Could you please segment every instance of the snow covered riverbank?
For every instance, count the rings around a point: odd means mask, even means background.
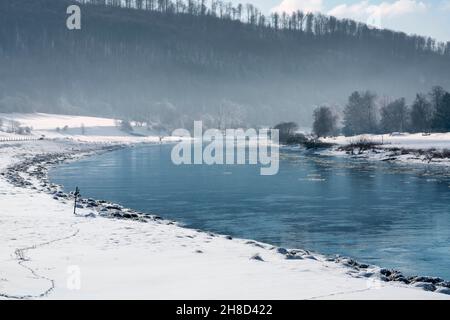
[[[56,299],[219,299],[450,299],[449,295],[422,290],[431,286],[427,279],[417,279],[413,285],[381,281],[392,276],[379,268],[357,264],[347,258],[339,262],[302,250],[288,250],[252,241],[183,228],[174,223],[151,216],[144,220],[139,213],[93,200],[86,200],[74,216],[71,197],[58,192],[56,187],[45,180],[45,167],[56,164],[58,160],[67,159],[111,147],[111,141],[93,137],[94,143],[79,142],[74,139],[10,142],[0,143],[0,196],[0,299],[26,299],[33,298]],[[122,141],[134,142],[131,137]]]
[[[358,271],[301,251],[289,259],[284,250],[277,250],[271,246],[244,240],[230,240],[226,237],[200,232],[179,227],[166,221],[150,220],[145,223],[133,220],[122,220],[102,218],[98,213],[95,218],[72,215],[72,202],[55,200],[51,194],[29,188],[14,187],[2,177],[0,181],[1,225],[1,250],[0,295],[4,298],[64,298],[280,298],[295,299],[322,298],[442,298],[450,297],[398,284],[378,281],[376,275],[370,278],[371,269]],[[72,144],[67,142],[31,141],[19,144],[9,143],[1,147],[1,170],[26,157],[49,152],[70,152],[75,148],[82,150],[89,149],[88,145]],[[71,270],[80,270],[80,290],[70,286]],[[78,209],[80,215],[88,215],[93,209]]]
[[[320,154],[336,156],[350,155],[357,158],[362,158],[370,160],[376,160],[398,162],[416,164],[437,164],[446,166],[450,166],[450,133],[440,133],[424,134],[419,133],[415,134],[383,135],[363,135],[348,137],[342,136],[320,139],[324,142],[335,144],[335,146],[330,149],[320,151]],[[352,144],[357,144],[360,140],[364,140],[375,145],[373,147],[361,148],[357,147],[351,148],[347,147]]]

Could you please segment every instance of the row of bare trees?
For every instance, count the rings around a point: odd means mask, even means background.
[[[224,19],[237,20],[254,26],[279,30],[298,31],[316,35],[339,34],[351,35],[359,38],[363,38],[371,34],[375,34],[380,38],[403,44],[407,43],[409,47],[417,50],[438,52],[450,56],[450,42],[439,42],[432,38],[415,35],[408,36],[404,33],[387,30],[380,30],[371,28],[365,24],[346,19],[341,20],[334,17],[321,14],[305,13],[301,11],[295,11],[291,13],[281,12],[283,13],[273,12],[267,17],[255,6],[249,3],[244,5],[240,3],[235,5],[231,2],[226,2],[219,0],[210,0],[208,4],[206,0],[78,0],[79,3],[127,8],[131,9],[155,11],[168,14],[188,14],[202,16],[207,15]]]
[[[219,2],[183,1],[138,1],[122,2],[85,0],[82,5],[83,25],[81,32],[72,32],[63,27],[67,1],[53,0],[1,0],[0,5],[0,71],[0,112],[38,112],[97,115],[135,120],[142,118],[171,127],[188,127],[194,119],[204,118],[214,127],[242,126],[242,122],[261,125],[294,118],[300,109],[304,112],[302,126],[308,126],[312,106],[331,101],[344,101],[357,84],[366,85],[376,91],[397,97],[405,96],[410,97],[422,89],[422,79],[450,87],[449,69],[450,60],[447,56],[423,50],[435,47],[432,41],[416,39],[400,33],[371,29],[353,21],[297,12],[293,14],[275,14],[266,18],[252,5],[224,5]]]
[[[13,120],[9,120],[0,118],[0,131],[17,134],[23,135],[27,134],[31,134],[32,128],[28,126],[23,126],[17,121]]]
[[[342,132],[347,135],[353,135],[371,133],[418,132],[450,132],[450,93],[439,86],[435,86],[428,94],[421,93],[417,94],[411,105],[407,105],[405,98],[390,100],[386,98],[382,99],[377,99],[377,95],[369,91],[360,92],[356,91],[351,94],[346,105],[342,115],[343,119],[343,125]],[[314,115],[313,132],[318,136],[326,136],[338,133],[338,121],[339,115],[334,109],[327,106],[321,106],[315,110]]]

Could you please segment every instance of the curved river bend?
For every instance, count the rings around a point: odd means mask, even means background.
[[[302,152],[281,152],[279,174],[272,176],[260,176],[258,166],[209,166],[205,165],[175,166],[170,159],[171,145],[152,145],[120,150],[61,165],[50,172],[50,178],[53,182],[64,185],[68,191],[80,186],[83,196],[109,200],[140,211],[155,213],[167,218],[179,221],[190,227],[256,240],[290,248],[304,248],[326,254],[339,254],[352,257],[360,261],[398,269],[409,275],[417,274],[439,276],[450,280],[450,169],[442,167],[403,165],[319,156]]]

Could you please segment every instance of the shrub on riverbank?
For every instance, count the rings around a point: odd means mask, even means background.
[[[339,150],[349,152],[353,154],[357,153],[355,152],[356,150],[358,155],[365,151],[369,150],[373,150],[377,148],[378,146],[382,145],[382,143],[374,141],[368,138],[364,137],[360,137],[359,139],[352,141],[347,145],[340,147],[339,146]]]

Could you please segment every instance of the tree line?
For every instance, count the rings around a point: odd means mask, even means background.
[[[214,127],[247,126],[253,127],[267,125],[287,119],[297,120],[303,126],[310,125],[314,106],[334,102],[344,105],[349,91],[367,88],[391,96],[411,96],[422,89],[424,80],[431,85],[450,86],[450,60],[443,45],[429,38],[413,36],[387,30],[372,29],[361,23],[299,12],[265,16],[253,5],[231,5],[223,2],[181,1],[82,1],[82,30],[71,31],[66,28],[66,9],[74,0],[1,0],[0,5],[0,112],[41,112],[103,116],[164,125],[167,129],[191,126],[194,120],[202,120]]]
[[[436,132],[450,132],[450,93],[439,86],[434,86],[428,94],[418,93],[410,105],[407,104],[405,98],[391,99],[384,97],[378,98],[376,94],[370,91],[355,91],[349,96],[348,101],[341,115],[333,108],[326,106],[322,106],[315,109],[314,113],[313,132],[320,137],[334,135],[341,133],[347,135],[412,132],[421,132],[425,133]],[[339,118],[342,118],[342,127],[338,126]]]
[[[440,42],[430,37],[414,35],[407,35],[402,32],[397,32],[385,29],[372,28],[366,24],[349,19],[341,19],[319,13],[305,13],[299,9],[290,13],[282,12],[273,12],[266,16],[254,5],[250,3],[233,5],[233,3],[219,0],[156,0],[75,0],[83,4],[88,4],[158,12],[171,15],[184,14],[199,16],[209,16],[227,20],[239,21],[258,28],[280,30],[294,31],[321,36],[332,34],[350,35],[357,38],[365,38],[372,35],[374,41],[377,37],[384,41],[388,40],[395,44],[395,48],[401,47],[421,51],[430,51],[450,56],[450,42]]]

